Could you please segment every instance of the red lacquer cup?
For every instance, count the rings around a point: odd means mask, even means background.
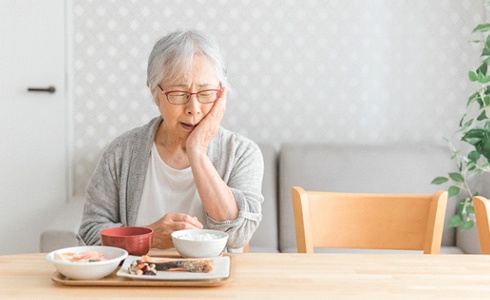
[[[153,235],[153,230],[148,228],[143,227],[127,226],[117,227],[105,229],[100,231],[102,245],[107,246],[119,247],[128,251],[129,255],[133,255],[137,256],[146,255],[149,251],[151,247]]]

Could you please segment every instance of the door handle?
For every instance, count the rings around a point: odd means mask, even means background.
[[[42,92],[55,93],[56,89],[54,88],[56,87],[50,86],[46,88],[38,88],[30,87],[27,89],[29,93],[30,92]]]

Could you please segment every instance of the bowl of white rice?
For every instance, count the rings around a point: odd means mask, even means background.
[[[226,245],[228,238],[228,234],[222,231],[207,229],[190,229],[186,230],[174,231],[171,236],[176,249],[182,257],[189,258],[206,258],[219,256],[223,251]]]

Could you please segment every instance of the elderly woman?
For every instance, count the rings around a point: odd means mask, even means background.
[[[133,129],[116,138],[105,150],[87,188],[87,197],[78,237],[80,244],[100,244],[100,229],[119,226],[144,226],[154,230],[153,247],[164,249],[173,247],[171,233],[178,230],[208,228],[224,231],[229,234],[227,250],[240,252],[249,241],[261,220],[263,160],[260,150],[254,142],[236,133],[224,129],[220,125],[225,112],[227,88],[224,61],[215,42],[202,33],[194,31],[178,31],[165,36],[156,43],[149,57],[147,83],[161,115],[141,127]]]

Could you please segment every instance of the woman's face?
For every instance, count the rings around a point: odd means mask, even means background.
[[[198,101],[196,95],[192,95],[189,101],[185,104],[179,105],[171,104],[167,99],[164,93],[159,92],[156,102],[164,121],[161,125],[166,127],[164,130],[174,138],[181,139],[186,139],[192,131],[209,112],[214,104],[203,104]],[[208,89],[219,89],[219,81],[212,65],[200,54],[194,54],[193,63],[190,70],[172,82],[161,82],[160,85],[165,92],[177,90],[181,91],[185,91],[193,93]]]

